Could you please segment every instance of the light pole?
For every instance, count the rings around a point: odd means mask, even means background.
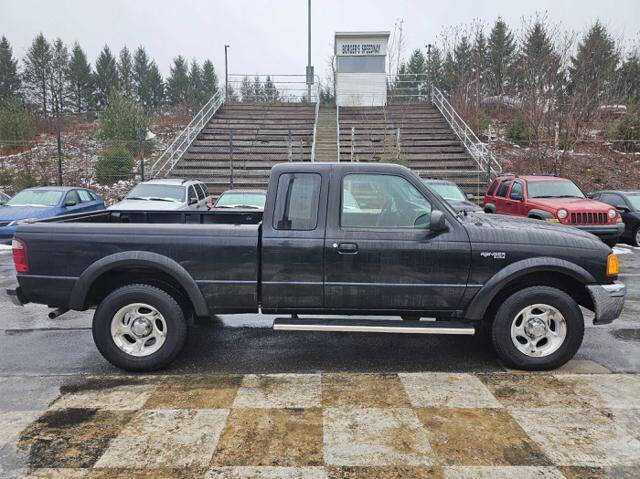
[[[431,100],[432,86],[432,70],[431,57],[431,53],[432,43],[431,45],[430,43],[426,45],[427,51],[427,63],[428,85],[428,94],[429,100]]]
[[[225,55],[225,100],[228,100],[229,91],[228,88],[228,56],[227,51],[230,45],[226,44],[224,45]]]
[[[307,98],[310,103],[311,101],[311,87],[313,83],[314,79],[314,75],[313,68],[311,64],[311,0],[308,0],[308,63],[306,68],[307,92]]]

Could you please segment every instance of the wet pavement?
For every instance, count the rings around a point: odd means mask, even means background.
[[[270,327],[273,316],[246,315],[221,317],[210,325],[197,327],[184,352],[170,368],[157,375],[127,376],[104,361],[93,345],[90,328],[91,313],[69,313],[56,320],[46,319],[47,307],[33,305],[18,309],[0,294],[0,477],[182,477],[233,478],[514,477],[525,478],[640,477],[640,305],[640,249],[620,246],[621,278],[630,289],[622,317],[609,326],[593,326],[588,315],[584,343],[573,361],[555,372],[528,374],[506,370],[480,338],[273,332]],[[0,287],[14,284],[10,255],[0,251]]]

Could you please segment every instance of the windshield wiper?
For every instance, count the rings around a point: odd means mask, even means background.
[[[582,199],[583,197],[575,195],[558,195],[557,198],[578,198]]]
[[[145,198],[139,197],[126,197],[123,199],[128,200],[145,200]]]
[[[148,198],[148,200],[153,201],[157,201],[172,202],[176,202],[176,200],[167,198],[151,197]]]

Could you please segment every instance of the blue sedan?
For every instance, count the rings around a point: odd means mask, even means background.
[[[17,226],[18,221],[28,219],[43,219],[68,214],[101,210],[105,208],[103,200],[91,190],[73,187],[52,187],[45,187],[29,188],[21,191],[0,207],[0,243],[6,244],[11,242]]]

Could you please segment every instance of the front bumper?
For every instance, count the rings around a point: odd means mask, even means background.
[[[595,235],[602,239],[617,239],[624,233],[625,227],[624,223],[617,223],[610,225],[576,225],[570,224],[568,225],[590,233]]]
[[[6,292],[7,295],[13,304],[17,306],[22,306],[30,302],[25,298],[24,294],[19,286],[14,289],[7,289]]]
[[[586,285],[593,302],[595,315],[593,323],[598,325],[610,323],[619,317],[623,309],[626,292],[626,286],[621,281],[617,281],[611,284],[601,285]]]

